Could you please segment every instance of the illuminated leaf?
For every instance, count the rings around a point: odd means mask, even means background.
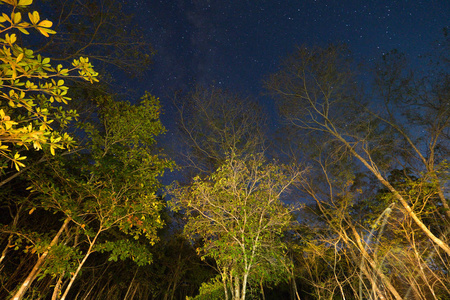
[[[21,21],[22,17],[20,12],[18,12],[14,14],[13,20],[15,24],[19,23]]]
[[[11,23],[12,23],[10,18],[9,17],[9,16],[4,13],[2,13],[2,20],[7,21]]]
[[[52,22],[48,20],[44,20],[42,21],[37,25],[41,27],[46,27],[48,28],[52,26]]]
[[[21,27],[17,27],[19,28],[17,29],[23,33],[28,35],[29,33],[27,30]]]
[[[19,0],[19,1],[18,5],[21,6],[27,6],[32,4],[33,0]]]
[[[40,18],[39,13],[36,11],[32,12],[34,13],[28,13],[29,18],[32,24],[35,24],[39,22]]]

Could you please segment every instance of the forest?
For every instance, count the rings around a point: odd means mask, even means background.
[[[156,52],[134,27],[132,18],[121,10],[120,1],[64,1],[0,0],[0,212],[0,299],[182,299],[201,300],[288,299],[297,300],[320,299],[450,299],[450,202],[449,198],[450,102],[450,37],[444,29],[439,50],[423,58],[427,65],[418,73],[400,51],[392,50],[370,67],[358,65],[345,45],[321,47],[298,46],[262,84],[267,95],[274,101],[281,126],[271,129],[269,117],[258,101],[229,90],[199,85],[171,94],[177,117],[176,143],[162,143],[170,138],[162,120],[166,104],[147,91],[137,100],[116,92],[121,77],[114,77],[121,72],[130,78],[151,67]],[[167,173],[177,179],[167,183]]]

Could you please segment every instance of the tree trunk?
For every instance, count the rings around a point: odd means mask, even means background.
[[[90,255],[90,254],[94,252],[92,250],[96,242],[96,240],[101,232],[102,231],[100,228],[99,230],[92,241],[90,242],[89,249],[88,249],[86,254],[80,263],[75,272],[72,276],[67,287],[66,288],[62,297],[61,296],[61,300],[65,300],[69,291],[71,288],[76,278],[82,267]]]
[[[226,272],[227,268],[225,268],[225,269],[222,273],[222,282],[224,290],[225,298],[225,300],[228,300],[229,299],[228,295],[227,280],[227,274]]]
[[[63,224],[51,242],[47,248],[38,259],[36,263],[31,271],[27,277],[13,297],[12,300],[18,300],[22,299],[24,295],[35,278],[39,272],[41,267],[45,261],[46,258],[51,248],[57,243],[60,236],[65,229],[70,221],[70,218],[66,218]]]
[[[127,290],[127,292],[125,296],[124,295],[124,300],[126,300],[128,298],[128,294],[129,295],[134,282],[134,281],[139,269],[139,266],[136,270],[136,271],[131,281]],[[129,298],[132,299],[133,299],[133,297]]]
[[[291,299],[294,299],[301,300],[299,295],[298,292],[297,286],[295,278],[293,271],[292,270],[291,277]]]
[[[63,277],[65,273],[64,271],[63,274],[62,274],[57,278],[57,282],[56,282],[52,296],[51,300],[57,300],[59,297],[62,281]]]
[[[12,244],[12,242],[13,234],[11,233],[8,238],[8,240],[7,244],[3,250],[1,255],[0,262],[0,266],[5,258]],[[17,225],[19,217],[19,215],[22,209],[22,204],[18,209],[14,217],[11,228],[12,231],[16,230]]]
[[[355,238],[356,243],[364,258],[375,272],[382,282],[391,293],[394,297],[397,300],[403,300],[403,299],[392,284],[391,283],[389,279],[381,272],[379,267],[376,264],[371,258],[369,254],[367,252],[364,246],[361,242],[361,238],[354,227],[350,225],[350,227]]]
[[[239,277],[236,275],[234,279],[234,300],[241,300],[240,293],[240,286]]]
[[[340,135],[336,132],[330,132],[344,144],[354,156],[368,168],[377,178],[394,196],[400,202],[407,212],[408,214],[424,233],[443,250],[450,256],[450,247],[440,239],[433,234],[426,226],[417,216],[408,204],[407,202],[390,183],[386,180],[384,178],[377,169],[370,164],[367,160],[357,153],[355,149]]]
[[[262,299],[263,300],[265,300],[265,296],[262,278],[261,277],[260,284],[260,291]]]
[[[246,287],[248,279],[248,272],[250,271],[247,271],[245,275],[244,273],[243,283],[242,281],[241,297],[242,300],[245,300],[246,294]]]

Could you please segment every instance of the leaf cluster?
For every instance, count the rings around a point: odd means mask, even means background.
[[[67,95],[68,88],[65,84],[63,77],[72,77],[86,80],[92,83],[96,81],[97,73],[93,70],[88,58],[74,59],[70,68],[65,68],[60,64],[54,67],[50,64],[50,59],[37,55],[31,50],[18,46],[16,33],[6,33],[16,29],[25,34],[29,34],[28,29],[33,28],[45,36],[56,33],[50,29],[53,23],[47,20],[40,21],[40,17],[37,11],[28,14],[29,22],[23,21],[21,12],[15,12],[17,8],[27,6],[31,4],[30,0],[15,1],[1,1],[12,6],[11,16],[3,13],[0,19],[0,34],[4,34],[4,38],[0,38],[0,59],[2,63],[0,67],[0,154],[3,163],[0,168],[5,168],[5,162],[10,160],[17,170],[25,166],[23,161],[27,158],[19,152],[32,146],[35,150],[40,150],[45,145],[54,156],[56,149],[63,149],[74,145],[74,139],[63,131],[72,120],[76,119],[77,113],[73,110],[66,110],[62,107],[70,99]],[[57,120],[58,131],[51,124]],[[75,71],[78,75],[72,75]]]

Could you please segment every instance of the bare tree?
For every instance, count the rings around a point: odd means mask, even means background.
[[[322,221],[328,226],[332,225],[331,232],[318,240],[323,240],[322,247],[333,245],[335,258],[341,261],[344,257],[360,272],[348,273],[343,277],[336,276],[338,269],[332,267],[338,288],[344,296],[342,287],[351,283],[351,277],[360,276],[359,282],[366,288],[350,286],[362,299],[361,290],[371,291],[381,298],[400,299],[412,291],[407,291],[402,287],[405,282],[413,284],[415,296],[425,299],[431,295],[438,299],[438,292],[446,293],[447,276],[441,270],[448,269],[448,258],[450,251],[447,229],[449,225],[448,203],[445,197],[447,184],[445,156],[437,155],[448,143],[449,106],[445,85],[441,83],[433,86],[417,84],[409,72],[402,70],[402,60],[395,59],[396,65],[387,62],[378,75],[379,90],[384,97],[381,105],[372,106],[368,97],[361,92],[348,53],[344,48],[331,46],[327,48],[300,48],[285,61],[282,69],[267,80],[266,85],[278,100],[280,111],[290,126],[310,138],[310,143],[318,146],[309,157],[321,173],[321,179],[302,186],[302,190],[315,202]],[[358,187],[356,175],[363,168],[385,188],[385,202],[374,203],[379,206],[385,205],[370,225],[358,220],[352,207],[358,199],[364,202],[365,190]],[[392,169],[414,170],[414,176],[405,176],[402,182],[396,182],[391,175]],[[432,277],[425,275],[438,260],[439,267]],[[430,250],[440,259],[427,260]],[[389,231],[383,231],[380,224],[389,224]],[[392,276],[394,269],[402,273],[398,276]],[[420,136],[416,134],[418,128],[423,131]],[[385,235],[392,236],[393,240],[385,239]],[[323,256],[322,249],[315,254]],[[420,278],[429,278],[419,283]],[[404,256],[397,253],[402,249]],[[389,272],[384,271],[385,267],[390,268]],[[412,257],[417,258],[413,264]]]
[[[265,119],[260,107],[249,98],[243,98],[230,92],[213,87],[208,88],[198,87],[193,91],[180,99],[176,94],[175,101],[179,115],[178,125],[181,133],[181,139],[183,143],[182,159],[185,166],[193,167],[195,171],[206,174],[213,171],[225,161],[227,153],[233,148],[237,155],[262,151],[264,147],[265,135],[264,129]]]
[[[87,56],[95,62],[96,66],[113,66],[133,75],[138,75],[148,68],[155,51],[137,25],[133,23],[133,16],[127,13],[121,2],[114,0],[110,1],[102,0],[79,0],[75,1],[59,0],[45,1],[45,10],[51,12],[54,29],[58,34],[53,36],[48,40],[43,41],[38,52],[50,53],[54,60],[70,61],[79,56]]]

